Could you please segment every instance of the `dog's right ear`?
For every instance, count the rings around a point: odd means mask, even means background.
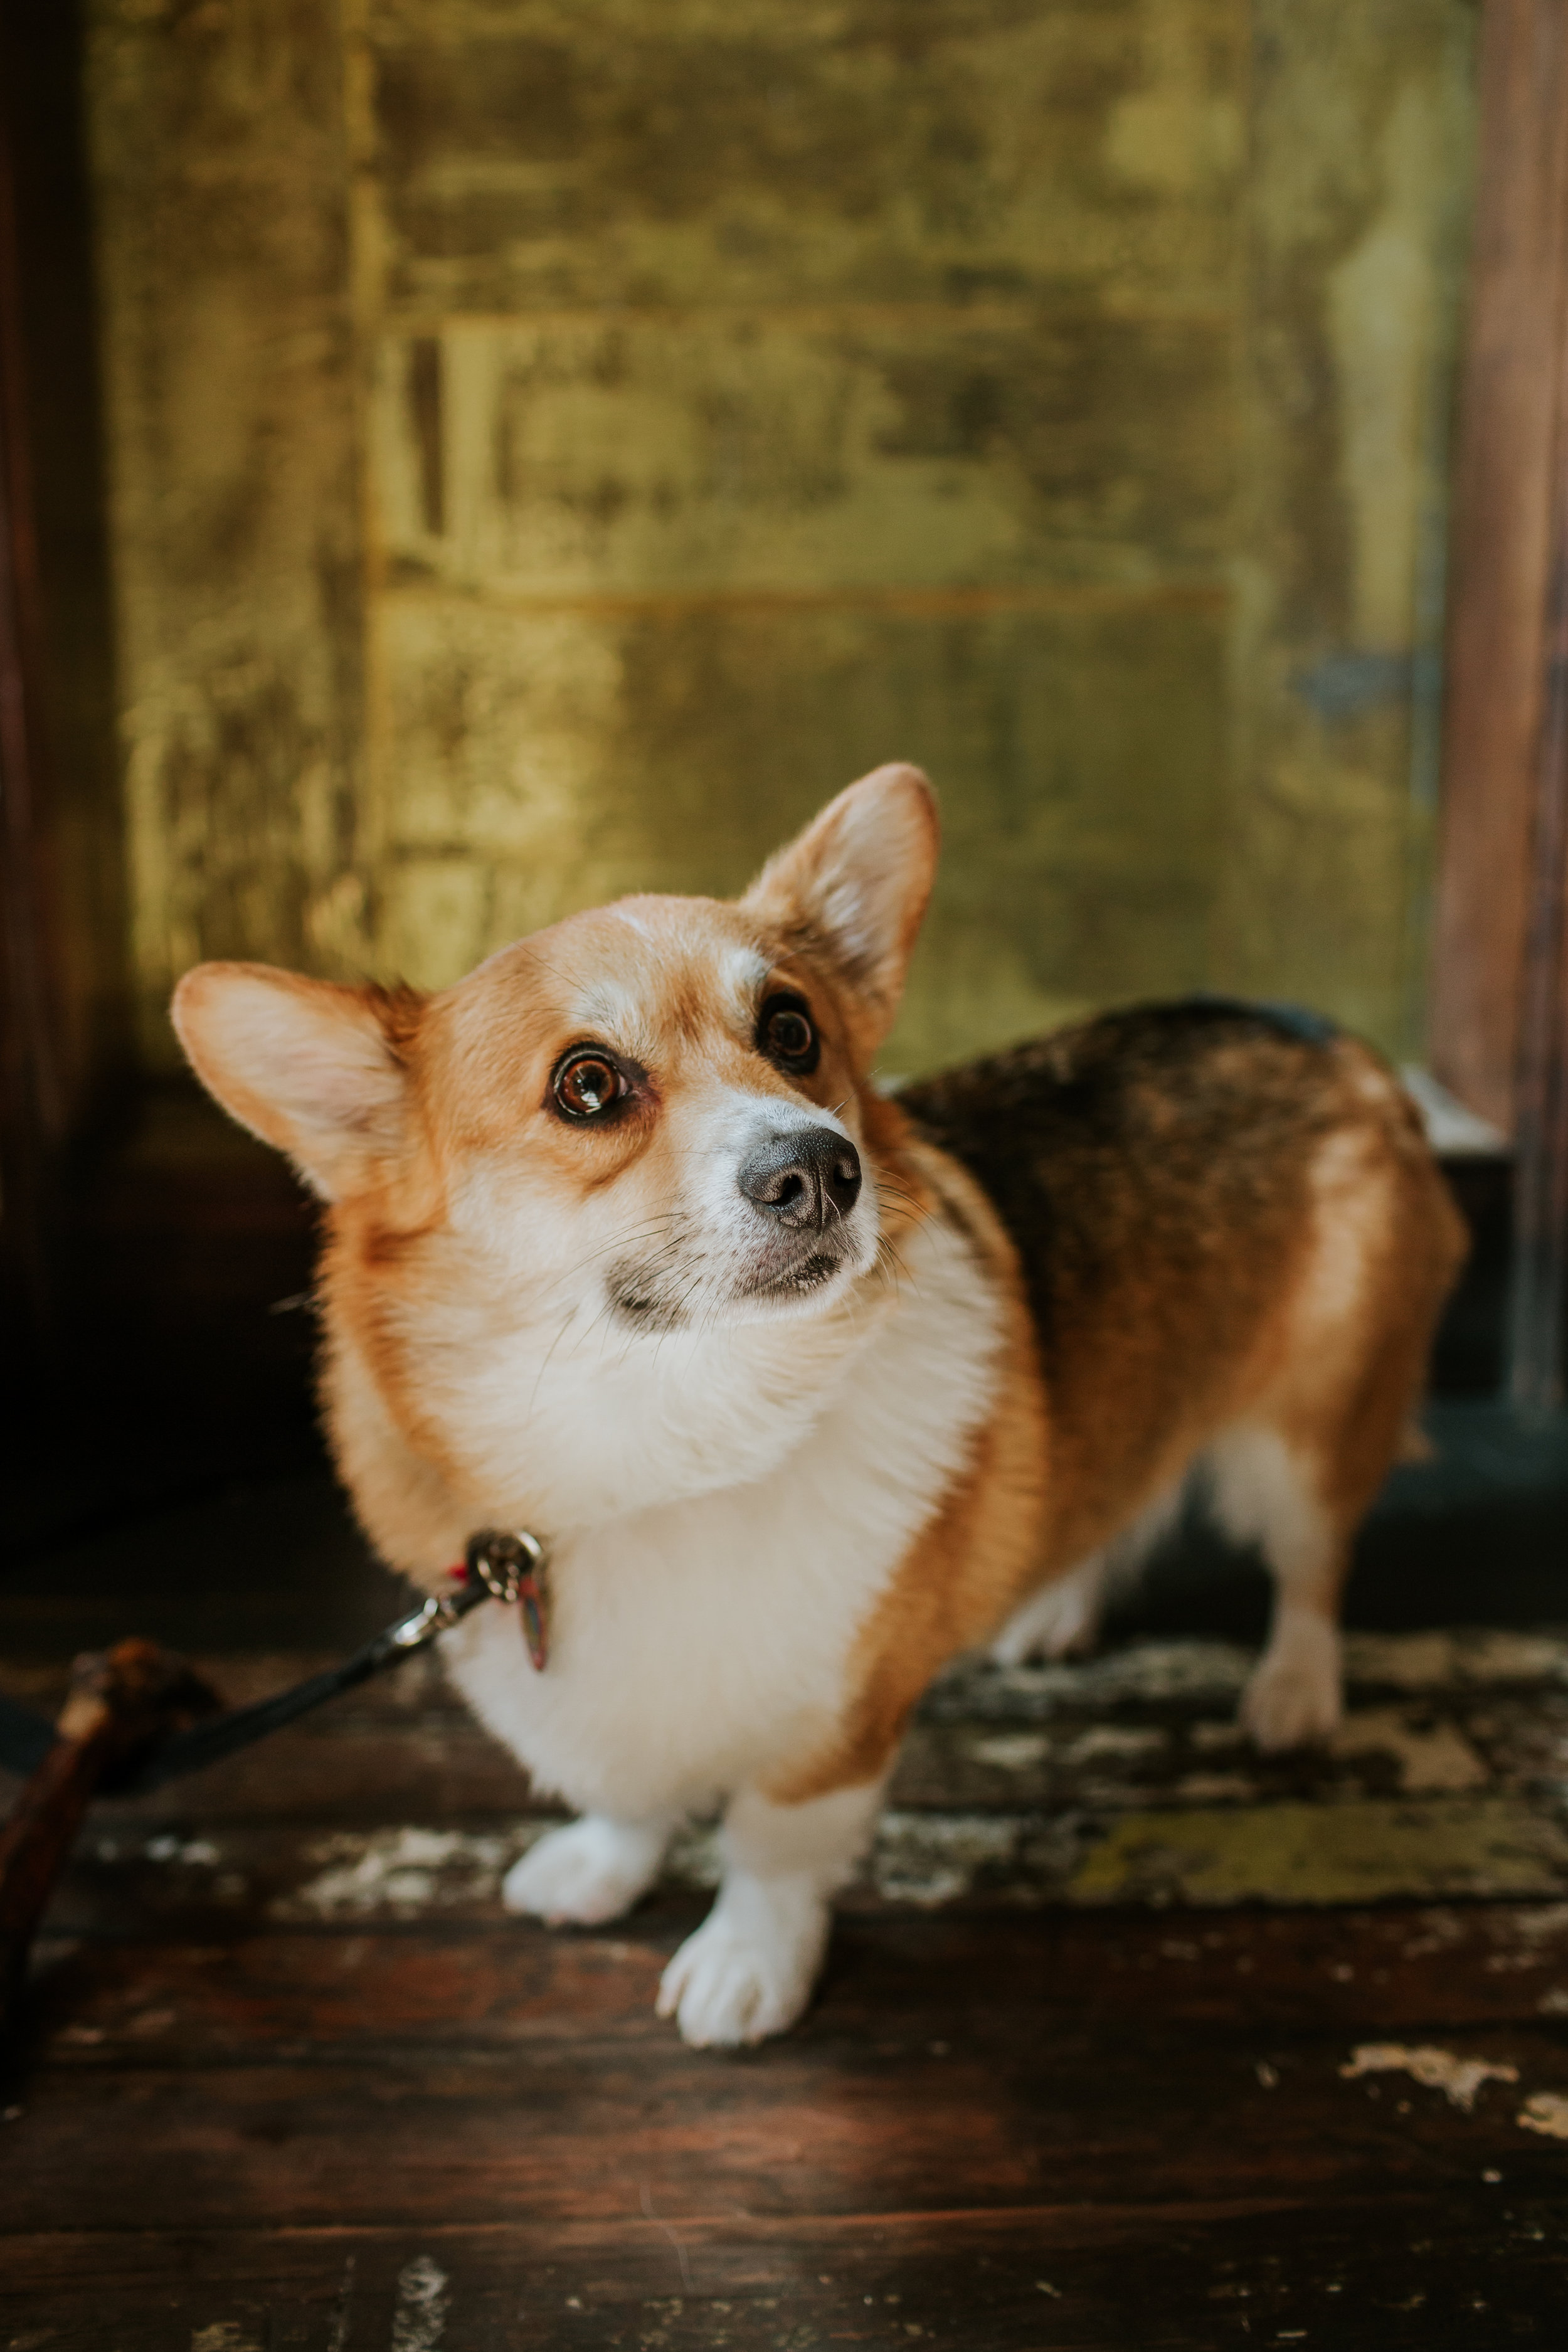
[[[187,972],[174,992],[171,1016],[181,1044],[202,1083],[239,1123],[288,1154],[315,1192],[331,1201],[350,1189],[368,1163],[396,1150],[404,1136],[406,1077],[389,1033],[390,1001],[381,991],[334,985],[257,964],[209,961]]]

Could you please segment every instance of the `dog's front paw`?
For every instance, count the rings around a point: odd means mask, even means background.
[[[1282,1619],[1245,1692],[1241,1707],[1241,1721],[1261,1751],[1278,1752],[1330,1739],[1339,1726],[1342,1712],[1340,1637],[1336,1627],[1322,1618],[1300,1611]]]
[[[540,1917],[551,1924],[596,1925],[619,1916],[645,1893],[658,1874],[665,1841],[665,1831],[591,1816],[547,1833],[505,1874],[500,1895],[507,1909]]]
[[[658,2014],[677,2017],[682,2037],[694,2047],[733,2046],[754,2042],[786,2031],[807,2007],[826,1947],[830,1921],[829,1906],[810,1886],[752,1881],[741,1889],[729,1885],[702,1926],[679,1948],[664,1972],[658,2000]]]

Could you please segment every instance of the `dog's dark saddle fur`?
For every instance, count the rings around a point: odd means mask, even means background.
[[[1112,1286],[1134,1296],[1141,1246],[1156,1237],[1166,1254],[1177,1239],[1198,1253],[1223,1245],[1226,1226],[1255,1223],[1265,1167],[1278,1167],[1283,1153],[1305,1169],[1314,1144],[1335,1121],[1329,1078],[1340,1031],[1327,1017],[1294,1005],[1200,995],[1117,1009],[910,1086],[898,1097],[925,1135],[968,1168],[995,1207],[1021,1257],[1048,1378],[1055,1336],[1096,1291]]]

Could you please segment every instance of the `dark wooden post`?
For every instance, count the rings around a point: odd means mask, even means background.
[[[1552,541],[1532,877],[1523,964],[1515,1116],[1516,1184],[1510,1328],[1510,1387],[1514,1402],[1528,1412],[1547,1412],[1562,1401],[1568,1275],[1568,958],[1565,954],[1565,901],[1568,898],[1568,448],[1560,444],[1552,509]],[[1559,365],[1559,382],[1568,379],[1567,351]]]
[[[1568,0],[1487,0],[1481,35],[1481,128],[1476,238],[1455,500],[1444,751],[1444,796],[1434,944],[1430,1059],[1436,1074],[1464,1101],[1514,1138],[1517,1171],[1510,1360],[1510,1392],[1523,1408],[1545,1410],[1561,1395],[1568,1190],[1568,1052],[1564,922],[1568,813]]]
[[[87,1809],[102,1784],[142,1749],[219,1709],[217,1695],[181,1659],[148,1642],[132,1637],[103,1655],[82,1656],[75,1662],[69,1696],[58,1723],[56,1741],[21,1790],[9,1821],[0,1826],[0,2045],[14,2027],[32,1941]]]
[[[10,95],[0,94],[0,1166],[5,1194],[0,1224],[5,1284],[24,1331],[33,1339],[47,1320],[47,1293],[44,1189],[63,1127],[42,835],[40,815],[43,762],[37,561],[28,446],[11,106],[21,101],[10,67],[16,62],[7,21],[0,22],[0,75]]]

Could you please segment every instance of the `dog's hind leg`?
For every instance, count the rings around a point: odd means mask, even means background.
[[[1315,1464],[1268,1426],[1239,1426],[1226,1433],[1210,1451],[1215,1513],[1224,1530],[1240,1543],[1257,1542],[1274,1578],[1275,1605],[1269,1639],[1242,1699],[1242,1720],[1260,1748],[1279,1751],[1331,1736],[1341,1717],[1341,1643],[1336,1613],[1351,1535],[1321,1499]]]
[[[1233,1536],[1258,1542],[1275,1580],[1276,1608],[1269,1641],[1243,1699],[1242,1718],[1261,1748],[1278,1750],[1332,1734],[1342,1712],[1339,1602],[1357,1528],[1403,1448],[1420,1394],[1432,1329],[1464,1250],[1463,1229],[1437,1171],[1424,1151],[1410,1149],[1408,1114],[1390,1111],[1381,1127],[1337,1132],[1321,1146],[1310,1176],[1317,1201],[1316,1230],[1277,1340],[1279,1370],[1267,1393],[1209,1447],[1217,1517]],[[1363,1099],[1395,1098],[1393,1081],[1374,1070],[1363,1082]]]
[[[1209,1451],[1216,1517],[1233,1538],[1258,1544],[1275,1583],[1275,1611],[1268,1644],[1243,1697],[1242,1720],[1260,1748],[1276,1751],[1331,1736],[1342,1716],[1339,1605],[1357,1529],[1392,1465],[1405,1450],[1425,1366],[1429,1319],[1401,1314],[1368,1332],[1358,1359],[1323,1366],[1321,1353],[1304,1349],[1289,1389],[1276,1396],[1268,1414],[1225,1431]]]
[[[638,1822],[618,1821],[604,1815],[589,1815],[544,1835],[508,1871],[500,1890],[507,1909],[542,1918],[552,1924],[597,1925],[621,1916],[645,1894],[657,1876],[678,1817],[661,1814]]]
[[[1013,1668],[1037,1659],[1060,1659],[1091,1650],[1097,1639],[1105,1600],[1106,1557],[1099,1550],[1064,1575],[1032,1595],[1006,1622],[991,1644],[990,1656],[998,1664]]]
[[[991,1643],[990,1655],[999,1665],[1016,1666],[1035,1658],[1058,1659],[1085,1654],[1095,1647],[1104,1612],[1114,1594],[1135,1580],[1149,1557],[1177,1517],[1184,1491],[1179,1485],[1149,1505],[1109,1543],[1033,1594],[1007,1620]]]

